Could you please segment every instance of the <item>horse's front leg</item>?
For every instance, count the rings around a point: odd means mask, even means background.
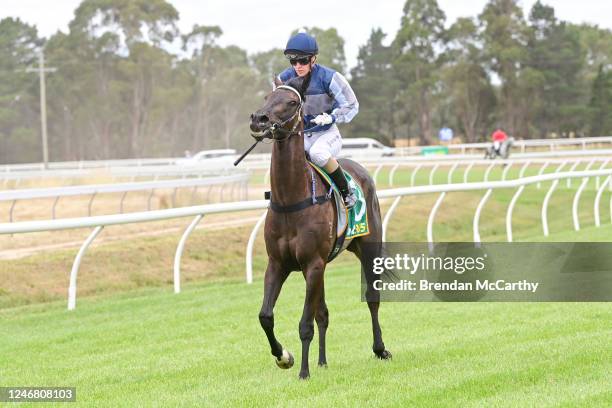
[[[321,259],[310,262],[303,272],[306,280],[306,293],[304,307],[302,317],[299,324],[299,333],[302,345],[301,369],[299,375],[300,379],[305,379],[309,377],[309,364],[308,360],[310,344],[314,335],[314,318],[318,310],[323,293],[323,279],[325,266],[325,262]]]
[[[321,292],[321,298],[318,309],[315,315],[315,319],[317,324],[319,336],[319,356],[318,365],[322,367],[327,367],[326,352],[326,331],[328,327],[329,323],[329,314],[327,306],[325,302],[325,296],[324,283]]]
[[[277,300],[283,284],[289,274],[289,272],[282,268],[281,264],[273,259],[269,259],[268,267],[265,273],[264,282],[264,296],[262,306],[259,315],[259,320],[262,327],[265,332],[271,348],[271,354],[275,356],[277,365],[281,368],[286,369],[293,366],[294,360],[292,355],[288,351],[283,349],[281,345],[277,340],[274,334],[274,316],[273,312],[274,306]]]

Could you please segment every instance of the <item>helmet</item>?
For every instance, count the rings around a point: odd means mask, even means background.
[[[301,32],[291,37],[287,43],[284,53],[286,55],[290,54],[303,55],[314,55],[318,54],[318,45],[316,39],[307,33]]]

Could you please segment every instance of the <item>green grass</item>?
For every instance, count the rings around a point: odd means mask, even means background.
[[[77,386],[78,406],[341,406],[611,406],[612,395],[610,391],[612,352],[610,348],[612,309],[604,303],[478,303],[474,304],[392,303],[381,306],[381,322],[386,346],[394,355],[392,362],[376,361],[371,352],[371,327],[366,305],[360,302],[357,262],[349,266],[329,267],[325,278],[330,317],[327,370],[316,367],[317,341],[312,344],[310,381],[298,381],[300,346],[297,330],[304,292],[302,275],[292,274],[285,286],[275,310],[277,335],[285,347],[294,353],[297,365],[288,371],[276,368],[257,318],[262,294],[261,280],[250,286],[242,283],[189,284],[180,295],[171,294],[171,288],[145,289],[108,297],[79,299],[77,310],[68,313],[63,302],[1,310],[0,375],[2,386]]]
[[[391,303],[381,305],[381,321],[385,343],[395,357],[388,363],[372,358],[370,317],[366,306],[360,302],[358,264],[351,254],[343,254],[326,272],[326,296],[331,314],[328,334],[328,369],[316,368],[317,346],[316,336],[311,348],[311,380],[297,381],[300,347],[297,328],[303,305],[304,283],[299,273],[289,277],[275,310],[277,336],[296,358],[296,366],[287,372],[276,368],[257,318],[262,295],[262,272],[266,264],[262,238],[258,238],[255,255],[255,285],[243,284],[243,254],[250,227],[193,233],[183,260],[183,294],[171,294],[171,265],[178,236],[149,237],[95,246],[88,251],[79,275],[78,309],[67,313],[65,300],[68,275],[75,251],[66,250],[0,263],[0,386],[77,386],[78,406],[340,406],[612,406],[612,351],[610,347],[612,308],[606,303]],[[550,183],[526,188],[516,207],[513,223],[516,241],[612,241],[608,192],[602,199],[602,228],[593,227],[594,182],[585,190],[580,208],[581,232],[572,231],[571,202],[578,182],[568,190],[563,182],[549,203],[550,237],[542,237],[539,207]],[[470,240],[472,215],[483,192],[448,194],[437,215],[434,232],[435,241]],[[424,241],[427,217],[435,196],[406,197],[396,211],[389,228],[389,241]],[[481,217],[481,234],[484,241],[505,241],[505,211],[513,190],[494,191]],[[410,171],[398,171],[395,186],[409,185]],[[474,168],[469,181],[481,180],[483,169]],[[440,170],[434,182],[445,183],[446,172]],[[428,172],[422,172],[417,184],[427,184]],[[490,179],[498,180],[502,170],[495,168]],[[381,172],[379,188],[383,188],[387,175]],[[453,177],[455,183],[463,178],[460,171]]]

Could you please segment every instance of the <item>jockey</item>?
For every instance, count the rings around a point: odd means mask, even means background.
[[[279,79],[284,83],[297,76],[301,77],[311,74],[311,79],[306,93],[306,98],[304,106],[304,142],[305,150],[314,164],[324,168],[341,192],[347,208],[352,208],[355,204],[357,199],[353,191],[350,187],[336,158],[342,147],[342,139],[336,123],[349,123],[357,114],[359,105],[355,95],[349,84],[343,75],[330,68],[316,63],[318,51],[318,45],[315,38],[306,33],[298,33],[290,38],[284,52],[292,67],[288,68],[279,75]]]
[[[492,133],[493,144],[495,151],[499,153],[502,145],[508,138],[507,134],[502,130],[499,128]]]

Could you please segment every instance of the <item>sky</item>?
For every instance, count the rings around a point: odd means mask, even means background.
[[[365,44],[373,28],[382,28],[390,42],[399,28],[402,11],[405,0],[350,0],[346,1],[312,0],[292,3],[286,0],[168,0],[179,12],[179,27],[182,33],[189,32],[193,24],[221,26],[223,34],[219,40],[220,46],[237,45],[250,53],[277,48],[283,48],[291,31],[304,26],[316,26],[324,29],[335,27],[345,41],[345,51],[349,68],[355,65],[359,47]],[[36,25],[41,36],[47,37],[59,30],[67,32],[68,23],[72,20],[74,12],[81,0],[0,0],[0,19],[6,17],[18,17],[27,23]],[[612,0],[549,0],[543,2],[554,7],[558,18],[575,23],[589,22],[612,30]],[[447,17],[447,26],[459,17],[475,16],[481,12],[487,0],[437,0]],[[526,16],[535,0],[523,0],[521,2]]]

